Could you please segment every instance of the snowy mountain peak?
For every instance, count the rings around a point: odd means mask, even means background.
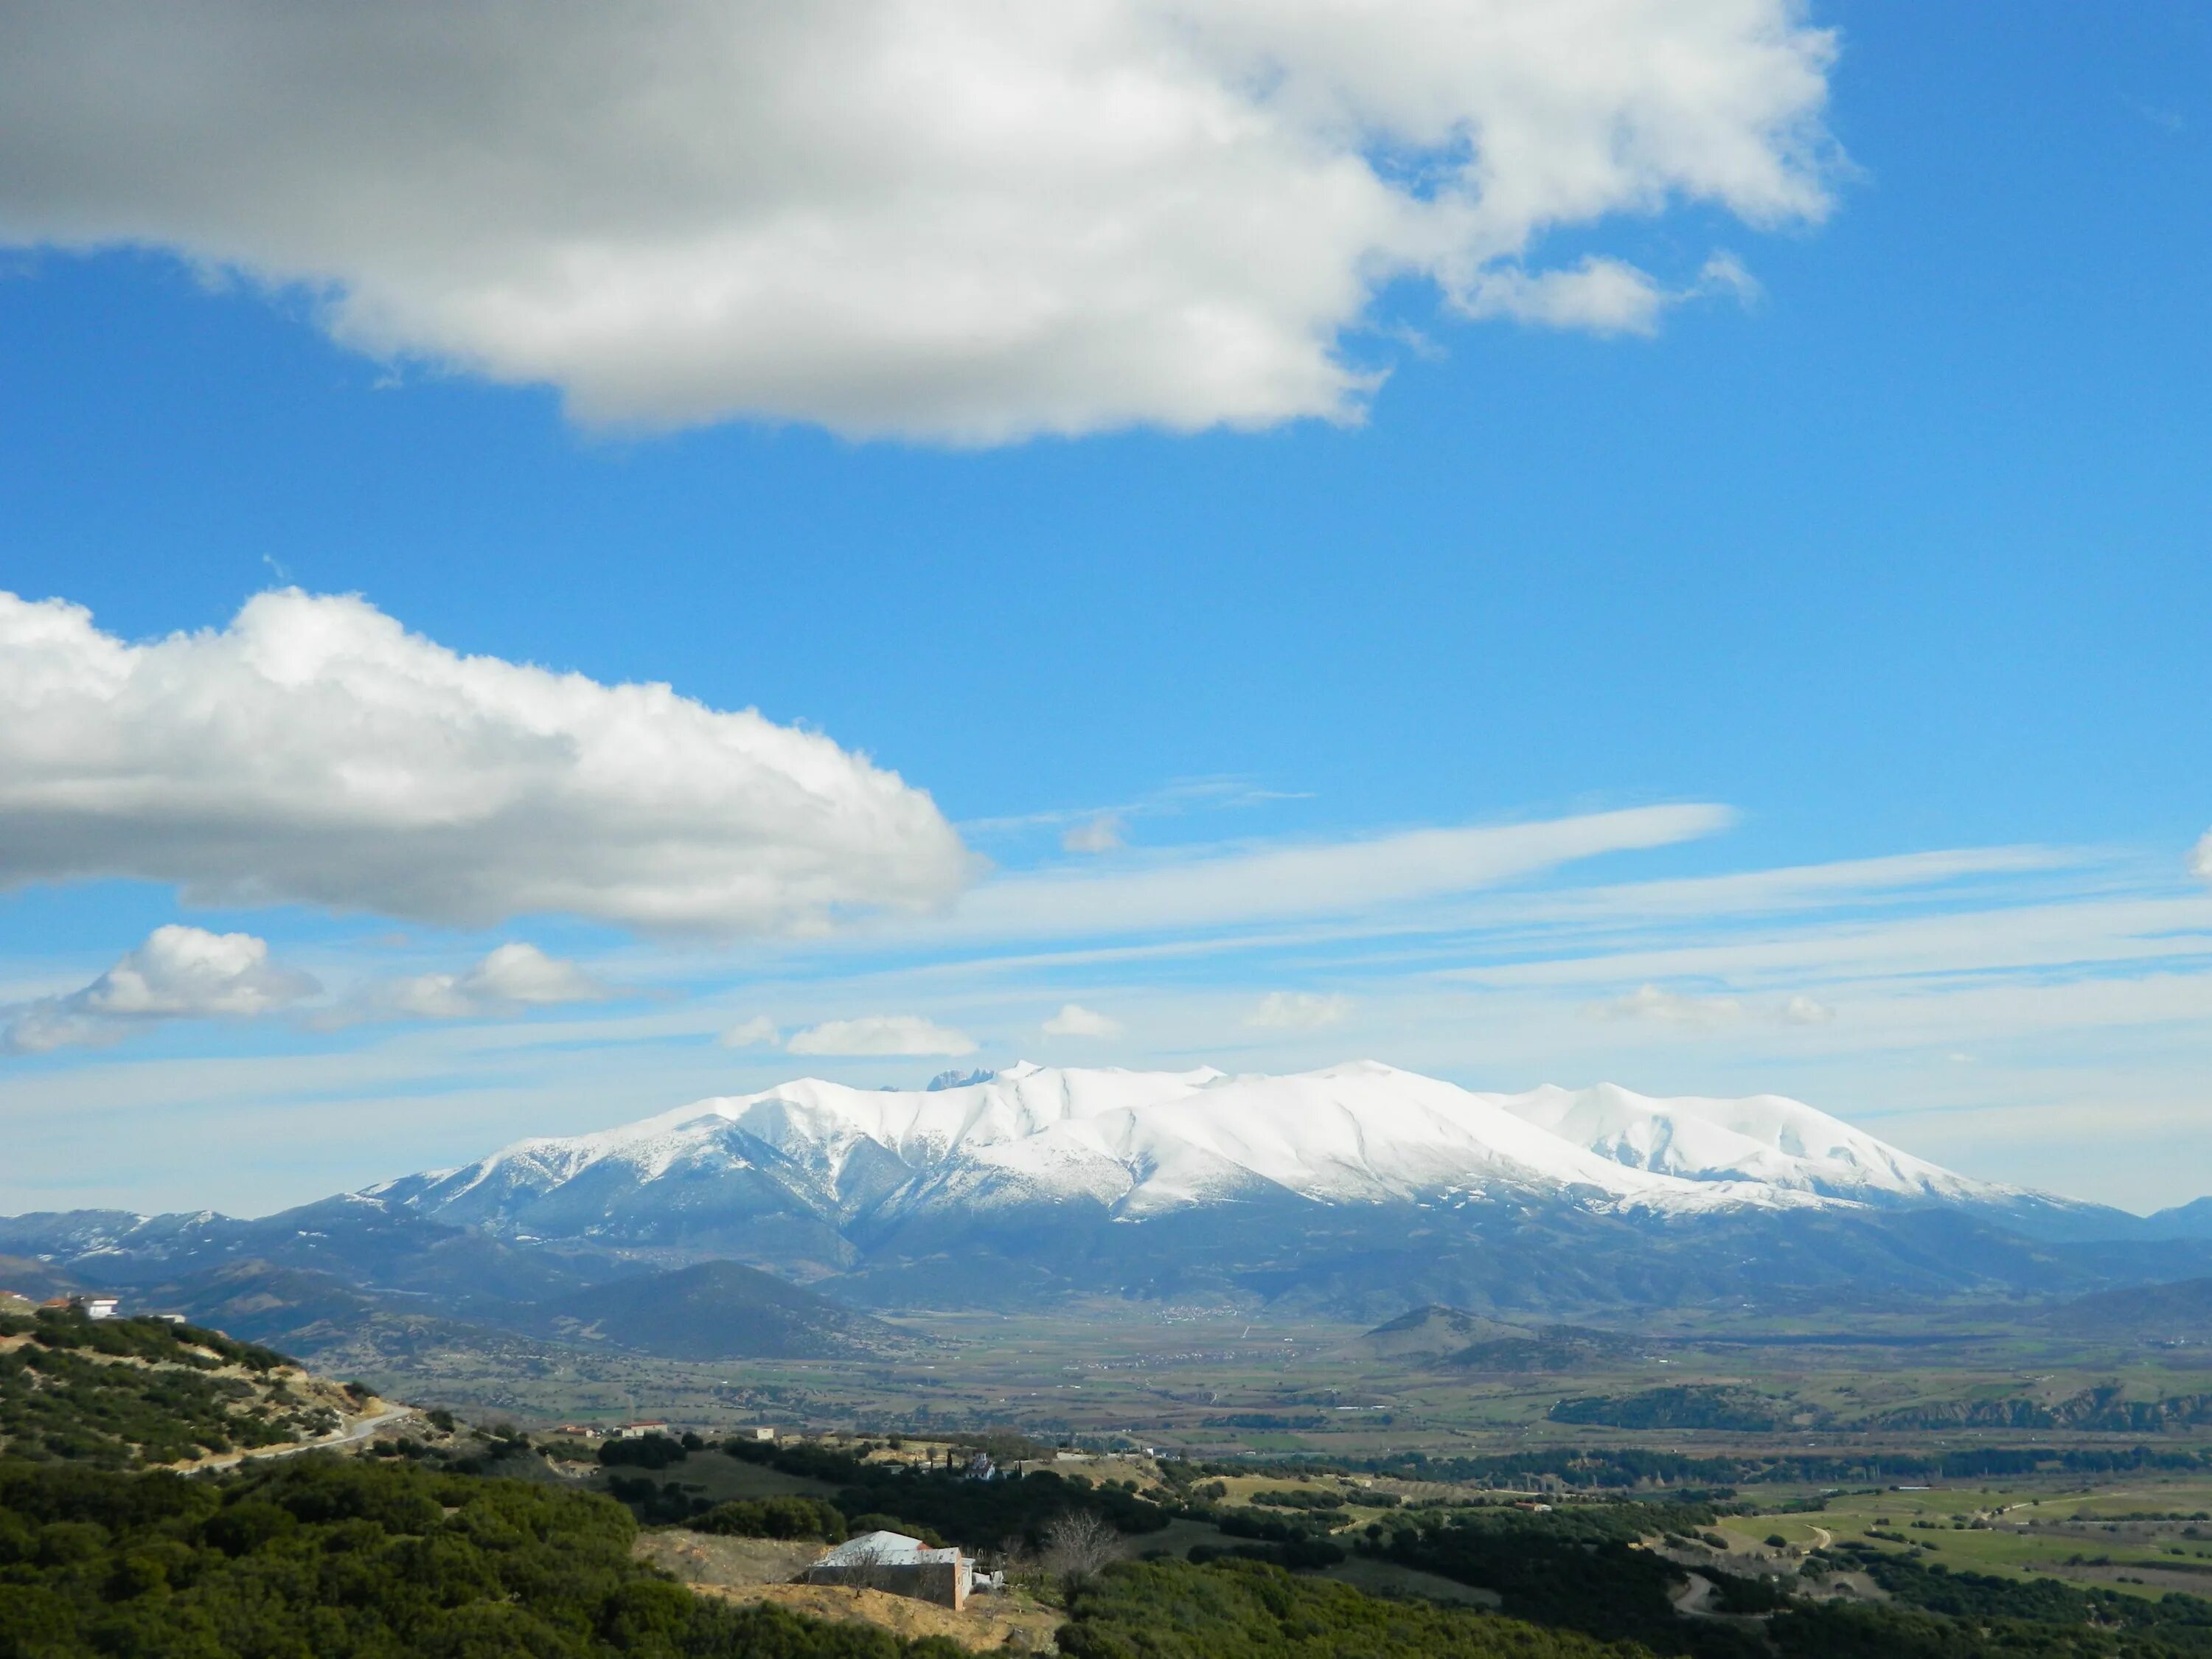
[[[417,1212],[536,1234],[625,1229],[642,1216],[688,1229],[773,1224],[838,1231],[1077,1202],[1131,1223],[1194,1208],[1263,1202],[1460,1206],[1493,1199],[1659,1215],[2017,1197],[1919,1160],[1803,1103],[1770,1095],[1740,1100],[1649,1098],[1612,1085],[1492,1096],[1367,1060],[1290,1076],[1014,1066],[916,1090],[866,1090],[809,1077],[747,1096],[712,1098],[592,1135],[524,1140],[466,1168],[409,1177],[371,1190]]]
[[[1698,1182],[1753,1181],[1778,1188],[1867,1201],[2012,1199],[2018,1191],[1970,1179],[1912,1156],[1804,1103],[1771,1094],[1734,1099],[1644,1097],[1611,1083],[1577,1091],[1550,1086],[1498,1099],[1502,1107],[1530,1123],[1624,1165]]]

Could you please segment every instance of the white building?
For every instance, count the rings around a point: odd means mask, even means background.
[[[915,1538],[886,1530],[861,1534],[830,1550],[806,1571],[806,1581],[884,1590],[960,1609],[978,1583],[973,1561],[956,1547],[933,1548]],[[997,1588],[996,1576],[987,1576],[980,1587]]]

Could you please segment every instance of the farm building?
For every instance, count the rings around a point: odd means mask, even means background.
[[[956,1547],[932,1548],[916,1538],[888,1531],[876,1531],[857,1536],[828,1552],[806,1571],[806,1582],[873,1589],[937,1603],[957,1610],[963,1607],[973,1589],[994,1587],[996,1580],[986,1577],[979,1587],[973,1560]]]

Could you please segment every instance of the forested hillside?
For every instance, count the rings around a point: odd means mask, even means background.
[[[0,1457],[30,1462],[63,1459],[106,1469],[167,1465],[245,1449],[311,1440],[331,1432],[368,1398],[310,1376],[281,1353],[206,1330],[143,1318],[94,1321],[74,1310],[43,1308],[28,1316],[0,1315]]]
[[[514,1481],[431,1472],[410,1464],[314,1456],[219,1480],[0,1465],[0,1659],[77,1659],[95,1655],[200,1659],[313,1655],[313,1659],[557,1659],[591,1655],[697,1656],[697,1659],[949,1659],[963,1650],[942,1641],[903,1644],[866,1627],[814,1624],[769,1607],[736,1607],[696,1596],[630,1559],[635,1523],[622,1507],[605,1498]]]

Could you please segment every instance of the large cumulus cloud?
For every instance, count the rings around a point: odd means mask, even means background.
[[[461,656],[405,629],[362,599],[283,591],[253,598],[228,628],[134,645],[100,632],[83,608],[0,594],[0,884],[127,876],[182,884],[189,898],[234,904],[286,901],[473,927],[527,913],[565,913],[637,928],[727,934],[817,930],[854,908],[927,908],[959,888],[969,855],[927,796],[823,736],[777,726],[753,711],[717,712],[659,684],[609,684],[490,658]]]
[[[1726,253],[1654,274],[1608,252],[1546,267],[1544,234],[1697,201],[1758,224],[1816,219],[1826,207],[1824,102],[1833,43],[1791,0],[672,0],[647,7],[500,0],[169,0],[110,5],[27,0],[0,17],[0,240],[71,247],[155,245],[258,282],[306,285],[337,338],[380,356],[421,356],[506,381],[557,386],[585,419],[661,424],[742,416],[817,422],[846,432],[985,441],[1149,422],[1176,428],[1353,415],[1376,382],[1343,349],[1383,283],[1413,276],[1462,313],[1609,331],[1645,330],[1672,300],[1741,277]]]

